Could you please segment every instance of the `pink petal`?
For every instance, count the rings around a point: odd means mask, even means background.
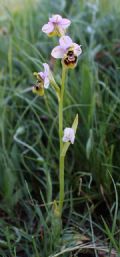
[[[75,139],[75,135],[73,131],[73,134],[71,136],[71,143],[74,144]]]
[[[59,41],[61,47],[66,50],[67,48],[71,47],[72,43],[72,39],[68,36],[62,36]]]
[[[43,80],[44,80],[45,77],[44,72],[40,72],[38,73]]]
[[[72,22],[68,19],[63,18],[61,22],[60,23],[61,27],[65,29],[68,28],[71,23]]]
[[[53,57],[59,59],[59,58],[63,58],[64,56],[65,51],[64,50],[61,46],[57,46],[52,50],[51,54]]]
[[[44,71],[44,72],[47,76],[49,73],[49,65],[47,63],[43,63]]]
[[[74,54],[77,56],[79,56],[82,52],[81,46],[75,43],[73,43],[74,49]]]
[[[46,23],[48,24],[43,25],[42,30],[43,32],[47,34],[51,33],[54,29],[54,25],[50,22]]]
[[[48,77],[45,77],[44,84],[44,88],[48,89],[47,88],[49,87],[49,82],[50,84],[49,79]]]
[[[57,24],[61,22],[62,21],[62,17],[60,15],[56,14],[57,15],[54,15],[50,18],[49,19],[50,22],[53,23],[57,23]]]
[[[65,142],[68,142],[69,141],[67,137],[64,135],[62,139],[64,143]]]

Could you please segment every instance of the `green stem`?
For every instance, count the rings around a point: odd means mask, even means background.
[[[60,146],[60,150],[59,167],[59,178],[60,188],[59,203],[59,207],[60,215],[62,214],[62,210],[64,199],[64,156],[61,156],[63,144],[62,140],[63,134],[63,105],[64,89],[65,84],[66,70],[64,66],[63,65],[62,72],[62,78],[61,91],[59,105],[59,136]]]
[[[60,189],[59,204],[59,211],[61,217],[63,205],[64,199],[64,156],[60,156],[60,175],[59,173],[60,179]]]

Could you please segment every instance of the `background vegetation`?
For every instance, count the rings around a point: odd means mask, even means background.
[[[112,1],[108,0],[92,1],[77,0],[35,1],[30,0],[20,1],[6,1],[0,0],[0,118],[0,215],[0,257],[36,257],[61,256],[65,257],[80,256],[120,256],[120,213],[119,209],[120,175],[120,96],[120,7],[119,0]],[[71,20],[70,35],[76,42],[82,45],[83,53],[75,70],[68,73],[64,109],[64,126],[71,124],[77,112],[79,116],[79,124],[75,145],[70,148],[65,165],[65,199],[63,217],[63,230],[60,237],[58,231],[59,225],[52,215],[53,200],[57,198],[59,189],[58,178],[58,158],[59,154],[57,100],[52,89],[46,91],[44,98],[37,97],[31,93],[31,87],[34,83],[33,72],[42,69],[42,62],[49,62],[59,84],[61,74],[60,61],[55,62],[49,55],[53,47],[57,43],[57,39],[48,39],[41,31],[42,25],[47,22],[49,15],[58,13]]]

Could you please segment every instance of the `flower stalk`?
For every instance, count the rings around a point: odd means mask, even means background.
[[[52,49],[51,56],[56,59],[61,59],[62,66],[62,70],[61,89],[57,84],[51,71],[47,63],[43,63],[44,70],[39,72],[34,73],[37,80],[35,85],[33,85],[32,91],[39,96],[44,96],[45,90],[49,88],[50,83],[53,89],[54,89],[58,99],[59,111],[58,115],[59,117],[59,139],[60,143],[59,162],[59,205],[54,200],[53,207],[55,217],[61,217],[63,208],[64,198],[64,165],[65,157],[70,145],[74,143],[75,137],[76,132],[78,124],[78,114],[76,115],[72,125],[72,127],[66,127],[63,131],[63,105],[66,75],[68,69],[73,69],[77,66],[78,58],[82,52],[81,45],[76,44],[67,34],[66,36],[66,31],[72,22],[58,14],[57,14],[49,18],[48,24],[43,24],[42,31],[49,36],[56,36],[60,37],[59,40],[59,44]]]
[[[59,211],[61,216],[62,210],[64,199],[64,156],[60,155],[62,154],[63,143],[62,139],[63,135],[63,105],[64,93],[65,83],[66,73],[66,69],[64,65],[62,67],[62,76],[61,91],[59,105],[59,133],[60,149],[59,166],[59,179],[60,187],[59,204]]]

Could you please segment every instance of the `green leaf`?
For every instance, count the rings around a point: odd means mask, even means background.
[[[89,132],[89,137],[86,144],[86,154],[88,161],[90,157],[90,156],[93,146],[93,131],[91,128]]]

